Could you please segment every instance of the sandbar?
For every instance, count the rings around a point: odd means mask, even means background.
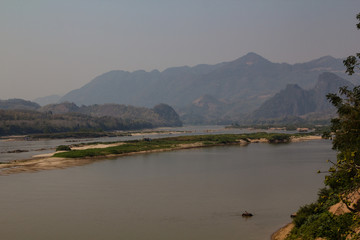
[[[59,169],[76,166],[79,166],[92,163],[97,161],[131,155],[155,152],[159,152],[176,150],[194,148],[204,147],[204,145],[201,141],[197,143],[185,144],[180,144],[175,147],[168,149],[159,149],[144,151],[122,154],[110,155],[97,157],[75,158],[63,158],[53,157],[53,153],[44,154],[36,155],[29,159],[16,160],[6,163],[0,164],[0,175],[7,175],[16,173],[33,172],[44,170]],[[119,143],[103,144],[85,145],[71,148],[74,150],[81,150],[95,148],[104,148],[121,145],[125,143],[120,141]],[[291,138],[291,142],[296,142],[321,139],[321,136],[306,136],[302,137]],[[250,141],[252,143],[266,143],[269,141],[265,139],[255,139]],[[244,145],[243,142],[239,141],[239,145]]]

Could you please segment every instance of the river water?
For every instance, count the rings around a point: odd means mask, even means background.
[[[335,154],[331,149],[331,142],[323,140],[274,145],[261,143],[244,146],[232,146],[192,149],[130,156],[110,160],[106,160],[83,166],[56,170],[0,176],[0,225],[1,239],[13,240],[28,239],[44,240],[53,239],[73,239],[80,240],[105,239],[146,240],[150,239],[163,240],[205,240],[233,239],[256,240],[269,239],[271,234],[291,220],[289,216],[301,206],[316,199],[317,191],[323,184],[324,175],[316,174],[317,170],[328,170],[327,159],[336,160]],[[254,214],[253,218],[245,219],[240,216],[244,210]]]

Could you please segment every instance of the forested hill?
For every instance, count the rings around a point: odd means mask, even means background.
[[[182,126],[179,115],[175,112],[173,108],[168,105],[164,104],[158,104],[153,108],[137,107],[129,105],[115,104],[108,104],[84,106],[78,107],[76,104],[67,102],[59,104],[53,104],[47,105],[39,109],[39,111],[44,112],[50,112],[54,114],[77,113],[87,115],[94,117],[111,117],[125,120],[129,122],[133,121],[146,122],[151,123],[152,127],[169,126]]]
[[[0,107],[0,135],[9,135],[39,133],[50,133],[86,131],[132,130],[139,129],[170,126],[181,126],[182,124],[178,115],[171,107],[165,104],[160,104],[151,109],[148,108],[111,104],[88,106],[83,106],[79,107],[73,103],[65,103],[48,105],[34,110],[26,109],[27,105],[22,108],[17,105],[10,108],[5,99],[2,101],[6,109]]]
[[[0,100],[0,109],[15,109],[32,110],[36,110],[40,108],[40,105],[34,102],[29,101],[21,99],[10,99],[8,100]]]

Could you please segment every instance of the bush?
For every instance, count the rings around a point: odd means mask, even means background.
[[[297,237],[293,238],[290,237],[290,239],[298,239],[299,237],[302,239],[315,239],[320,237],[327,239],[346,240],[347,235],[351,233],[351,228],[354,223],[353,218],[354,214],[348,213],[338,216],[333,215],[327,211],[320,214],[315,214],[310,216],[302,226],[298,229],[298,233]]]
[[[56,151],[71,151],[71,148],[67,145],[59,145],[56,149]]]
[[[286,143],[290,142],[290,135],[288,134],[274,134],[269,137],[269,142],[272,143]]]
[[[315,213],[317,209],[317,204],[313,203],[314,204],[306,205],[300,208],[296,215],[296,216],[294,219],[294,223],[297,228],[299,228],[306,222],[307,218]]]

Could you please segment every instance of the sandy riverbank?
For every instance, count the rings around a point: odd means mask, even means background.
[[[54,153],[36,155],[29,159],[17,160],[6,163],[0,164],[0,175],[5,175],[17,173],[28,172],[32,172],[44,170],[58,169],[70,167],[75,166],[79,166],[110,158],[125,156],[129,155],[146,153],[166,151],[203,147],[204,145],[200,143],[186,144],[182,144],[170,149],[161,149],[145,151],[124,154],[114,155],[110,155],[102,157],[76,158],[77,159],[71,158],[62,158],[52,157]],[[95,148],[104,148],[121,145],[125,143],[114,143],[110,144],[103,144],[87,145],[71,148],[74,150],[81,150]],[[292,138],[291,141],[294,142],[322,139],[320,136],[306,136],[304,137],[296,138]],[[251,141],[251,143],[264,143],[269,142],[265,139],[256,139]],[[243,144],[239,141],[240,145]]]
[[[31,172],[46,170],[59,169],[76,166],[80,166],[103,160],[108,159],[131,155],[158,152],[177,150],[203,147],[203,143],[193,143],[191,144],[181,144],[176,147],[169,149],[159,149],[129,153],[124,154],[110,155],[99,157],[77,158],[63,158],[53,157],[54,153],[50,153],[46,154],[36,155],[29,159],[17,160],[6,163],[0,164],[0,175],[6,175],[18,173]],[[74,150],[82,150],[94,148],[105,148],[125,144],[123,143],[115,143],[113,144],[104,144],[88,145],[77,147],[71,148]]]
[[[285,226],[281,228],[277,231],[271,236],[271,240],[284,240],[290,232],[293,229],[294,225],[293,223],[290,223]]]
[[[311,135],[309,136],[297,137],[293,137],[291,138],[291,142],[300,142],[314,140],[320,140],[323,138],[320,136]]]

